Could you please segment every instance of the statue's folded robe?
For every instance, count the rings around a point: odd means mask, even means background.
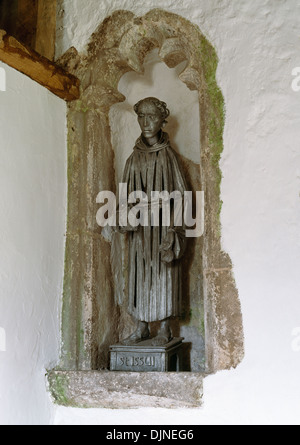
[[[180,316],[181,311],[181,270],[180,259],[185,248],[185,241],[184,228],[173,226],[174,217],[171,213],[171,223],[169,227],[162,225],[162,213],[160,209],[160,224],[156,226],[149,225],[145,227],[139,227],[137,231],[129,231],[129,313],[138,320],[147,322],[160,321],[170,317]],[[163,132],[160,141],[152,146],[148,146],[141,135],[137,141],[132,154],[127,161],[124,172],[123,183],[127,183],[129,196],[134,191],[142,191],[146,193],[150,203],[151,191],[161,192],[166,191],[170,193],[177,191],[181,193],[182,199],[187,188],[185,180],[180,168],[175,152],[170,146],[168,134]],[[174,243],[173,248],[174,260],[168,265],[161,260],[161,250],[163,242],[168,238],[170,232],[174,232]]]

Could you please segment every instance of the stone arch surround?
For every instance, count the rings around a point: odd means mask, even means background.
[[[99,207],[95,200],[100,190],[116,191],[114,164],[114,151],[111,143],[109,112],[111,106],[126,99],[118,90],[119,79],[130,70],[143,74],[143,63],[147,54],[155,48],[159,49],[159,57],[171,68],[186,60],[187,66],[179,77],[191,90],[198,91],[201,121],[201,161],[199,175],[202,189],[205,194],[205,233],[201,243],[201,263],[199,269],[204,310],[206,373],[238,366],[244,355],[242,319],[239,298],[233,277],[231,260],[221,247],[221,230],[219,218],[221,208],[220,193],[221,175],[219,161],[223,148],[224,100],[216,81],[217,57],[213,48],[196,26],[177,15],[156,9],[139,18],[129,11],[118,11],[104,21],[92,36],[86,54],[78,54],[75,49],[70,49],[58,62],[81,80],[81,98],[69,104],[68,117],[68,215],[62,321],[62,344],[60,368],[64,370],[94,370],[107,368],[109,346],[118,340],[119,332],[123,329],[126,318],[114,301],[114,278],[111,263],[111,245],[96,223],[96,214]]]

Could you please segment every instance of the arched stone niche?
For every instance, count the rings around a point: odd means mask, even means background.
[[[194,337],[195,345],[192,354],[191,370],[211,372],[238,366],[243,357],[243,338],[242,319],[239,300],[232,273],[232,264],[227,254],[221,250],[221,230],[219,218],[221,209],[220,192],[221,175],[219,161],[223,147],[224,103],[222,94],[216,83],[217,58],[213,48],[195,25],[177,15],[155,9],[141,18],[128,11],[118,11],[103,22],[91,38],[86,54],[79,54],[72,48],[58,62],[81,80],[81,100],[70,103],[68,113],[68,220],[66,244],[65,277],[62,316],[62,344],[60,368],[64,370],[85,370],[108,369],[109,346],[132,327],[125,305],[118,306],[116,291],[119,282],[126,279],[120,263],[120,252],[124,252],[124,242],[112,238],[96,224],[96,216],[99,205],[95,202],[99,192],[105,190],[116,192],[115,154],[112,142],[109,113],[112,106],[127,99],[118,91],[119,80],[129,71],[144,74],[144,62],[147,55],[157,48],[160,59],[171,69],[186,61],[179,78],[189,89],[198,93],[200,116],[199,164],[183,159],[184,167],[193,190],[203,190],[205,194],[205,232],[202,238],[194,241],[185,260],[188,273],[186,277],[186,288],[189,295],[186,316],[175,329],[184,329],[188,337]]]

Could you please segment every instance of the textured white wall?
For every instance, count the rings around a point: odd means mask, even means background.
[[[1,247],[0,266],[0,424],[48,424],[53,415],[53,408],[45,386],[45,367],[50,367],[57,362],[59,349],[59,317],[62,286],[66,208],[66,107],[65,103],[31,80],[16,71],[1,63],[0,67],[6,70],[6,92],[0,92],[0,243]],[[4,343],[3,331],[7,335]]]
[[[91,34],[106,16],[119,9],[128,9],[140,16],[157,6],[180,15],[197,25],[215,47],[219,57],[218,80],[224,94],[227,112],[223,154],[221,164],[223,174],[222,197],[224,204],[222,212],[222,239],[224,248],[233,259],[235,276],[241,299],[245,330],[246,354],[244,362],[234,371],[220,373],[205,380],[205,405],[201,410],[172,412],[149,410],[125,413],[116,411],[57,409],[55,422],[59,424],[72,423],[101,423],[105,424],[132,423],[181,424],[298,423],[300,416],[300,393],[299,376],[300,362],[299,341],[291,335],[295,327],[300,327],[299,291],[300,287],[300,148],[300,94],[291,89],[292,69],[300,65],[299,38],[300,16],[300,0],[149,0],[143,3],[132,0],[64,0],[65,13],[57,49],[58,56],[72,46],[83,52]]]

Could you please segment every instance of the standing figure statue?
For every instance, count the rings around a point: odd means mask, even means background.
[[[182,291],[181,286],[181,268],[180,259],[184,253],[186,245],[185,231],[182,223],[181,227],[174,224],[174,201],[170,213],[170,226],[162,225],[162,210],[160,205],[159,214],[159,224],[151,225],[151,208],[148,209],[150,225],[146,226],[133,227],[129,225],[125,227],[120,227],[120,232],[129,232],[129,313],[137,320],[137,330],[121,342],[125,345],[134,345],[150,337],[149,323],[160,321],[160,328],[157,336],[152,339],[152,346],[162,346],[168,343],[172,338],[170,319],[181,314]],[[185,180],[178,162],[177,156],[170,145],[168,134],[162,130],[170,113],[165,103],[155,98],[150,97],[140,101],[134,107],[142,133],[137,141],[132,154],[127,161],[122,182],[128,186],[128,195],[136,191],[145,192],[150,202],[152,192],[180,192],[182,197],[187,189]]]

